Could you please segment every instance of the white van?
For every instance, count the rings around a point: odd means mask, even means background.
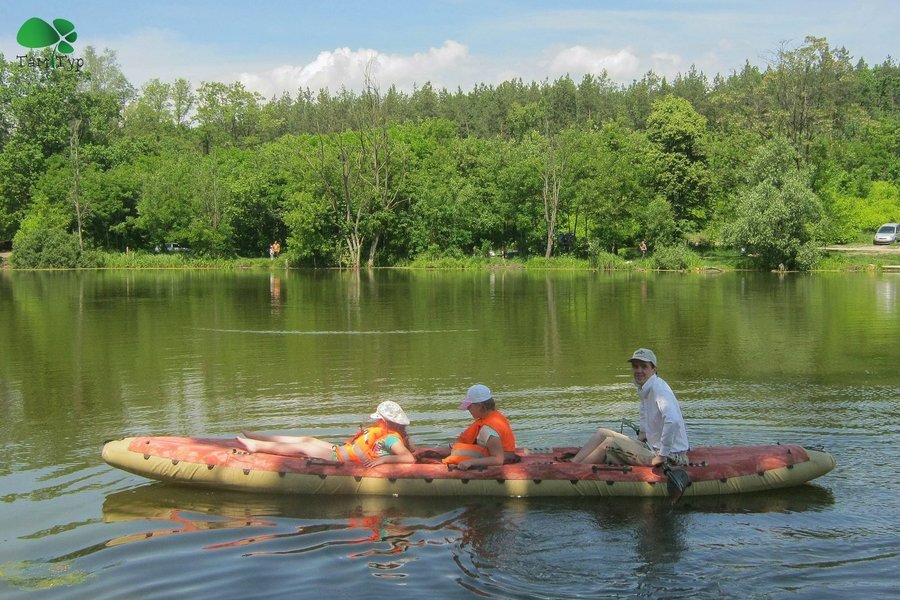
[[[888,223],[881,226],[876,233],[873,240],[873,244],[879,245],[880,244],[891,244],[897,241],[898,235],[900,232],[900,224],[896,223]]]

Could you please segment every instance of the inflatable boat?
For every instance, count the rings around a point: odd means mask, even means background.
[[[359,464],[342,464],[316,459],[246,452],[231,438],[155,437],[128,437],[105,443],[101,456],[110,465],[147,478],[172,483],[227,490],[316,495],[453,496],[553,497],[574,496],[665,496],[671,494],[670,476],[657,467],[572,464],[566,461],[577,449],[517,450],[518,462],[463,471],[439,462],[448,448],[418,448],[416,464],[389,464],[368,468]],[[704,447],[689,452],[690,465],[675,470],[686,484],[679,492],[687,496],[746,493],[801,485],[833,470],[836,461],[824,451],[779,444],[758,446]]]

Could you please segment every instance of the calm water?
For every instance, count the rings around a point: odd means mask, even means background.
[[[900,274],[684,274],[341,272],[244,273],[155,271],[82,273],[0,273],[0,598],[121,598],[358,597],[372,592],[400,597],[591,598],[600,596],[740,598],[900,596],[900,485]],[[104,440],[128,434],[234,435],[243,427],[344,439],[383,399],[398,399],[413,419],[411,433],[419,444],[443,444],[467,425],[467,413],[455,409],[468,385],[486,382],[513,423],[521,445],[535,448],[579,444],[599,425],[617,427],[621,417],[636,417],[637,404],[625,359],[641,344],[657,350],[661,372],[681,399],[693,445],[788,442],[824,447],[835,455],[839,466],[812,486],[760,495],[685,500],[672,509],[665,500],[531,500],[279,497],[202,491],[156,484],[106,466],[98,454]]]

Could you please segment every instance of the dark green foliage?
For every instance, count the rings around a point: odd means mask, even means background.
[[[669,201],[662,197],[657,197],[648,204],[641,218],[644,234],[643,238],[650,248],[670,245],[676,242],[678,229],[674,212]]]
[[[600,244],[595,241],[588,244],[588,256],[590,265],[594,268],[605,270],[612,270],[625,268],[628,264],[625,259],[615,254],[604,251]]]
[[[652,261],[656,268],[662,270],[682,270],[689,269],[700,263],[699,256],[683,244],[675,244],[677,245],[661,246],[653,250]]]
[[[736,194],[736,218],[725,227],[723,234],[726,242],[744,249],[759,267],[770,269],[809,269],[815,261],[816,227],[822,216],[821,202],[808,185],[806,176],[796,166],[796,153],[786,138],[776,138],[761,148],[748,163],[745,177],[747,182]]]
[[[12,255],[12,264],[17,268],[65,268],[70,269],[79,266],[79,260],[81,254],[77,237],[61,228],[55,227],[43,230],[35,229],[22,231],[16,235],[13,241],[14,251]]]
[[[185,80],[147,82],[137,94],[121,73],[113,52],[84,47],[85,69],[79,72],[0,60],[0,241],[24,235],[19,264],[41,264],[43,250],[33,229],[78,233],[79,248],[150,251],[168,241],[188,244],[196,257],[266,257],[269,244],[280,239],[289,264],[315,266],[401,264],[418,257],[428,261],[515,251],[521,257],[570,255],[607,266],[632,257],[644,238],[657,265],[683,269],[693,259],[682,250],[685,241],[710,247],[724,242],[747,248],[754,265],[763,268],[806,268],[815,261],[817,243],[865,239],[880,222],[900,221],[900,69],[890,58],[872,68],[821,38],[809,37],[796,48],[779,47],[768,69],[747,64],[729,74],[710,77],[692,67],[669,82],[652,72],[628,85],[617,85],[604,73],[530,83],[519,79],[462,90],[437,89],[428,81],[410,93],[369,83],[364,92],[303,90],[267,100],[235,83],[206,82],[195,91]],[[788,141],[769,146],[769,159],[751,159],[756,149],[781,137]],[[100,253],[81,253],[73,264],[98,265]],[[51,252],[54,263],[72,262],[66,251]],[[555,247],[564,233],[566,248]]]

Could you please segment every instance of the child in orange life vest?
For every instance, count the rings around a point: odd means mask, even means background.
[[[451,455],[442,460],[445,464],[454,465],[459,469],[466,470],[475,466],[483,466],[502,465],[509,458],[514,458],[515,438],[509,423],[505,416],[495,408],[495,402],[488,387],[477,383],[469,388],[464,402],[460,405],[460,409],[468,410],[475,420],[457,439],[451,447]]]
[[[300,456],[336,461],[341,463],[350,462],[363,463],[367,468],[389,463],[415,463],[415,456],[410,452],[413,448],[405,428],[410,422],[400,405],[392,401],[384,401],[378,405],[376,412],[369,416],[374,423],[343,444],[338,445],[310,436],[270,436],[253,432],[243,431],[244,437],[237,437],[236,440],[240,447],[248,451],[295,457]]]

